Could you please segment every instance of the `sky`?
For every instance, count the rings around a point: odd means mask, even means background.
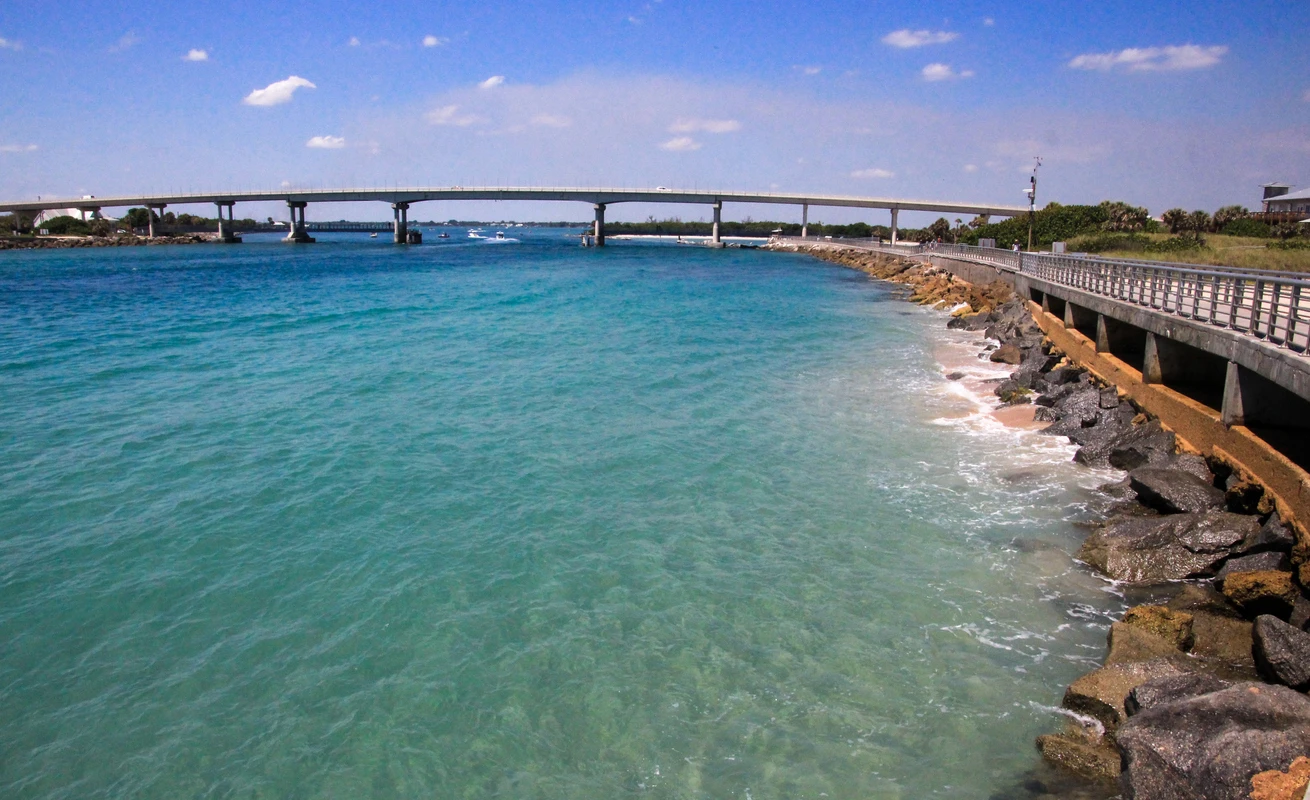
[[[1151,209],[1258,206],[1261,184],[1276,181],[1310,187],[1310,1],[1234,2],[923,2],[606,0],[499,3],[395,2],[208,3],[0,3],[0,198],[359,186],[610,186],[805,192],[1019,205],[1036,157],[1040,156],[1038,204],[1122,200]],[[415,207],[410,219],[588,219],[591,210],[582,204],[442,202]],[[608,219],[709,218],[706,206],[611,205]],[[308,219],[389,219],[387,205],[311,205]],[[729,205],[724,217],[799,220],[800,208]],[[811,219],[886,224],[887,211],[815,209]],[[243,204],[236,215],[286,218],[285,205]],[[902,224],[931,222],[904,214]]]

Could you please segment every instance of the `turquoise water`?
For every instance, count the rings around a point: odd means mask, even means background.
[[[1054,728],[1062,687],[1102,654],[1106,621],[1123,602],[1069,561],[1101,477],[1068,464],[1068,445],[1000,426],[942,373],[942,359],[963,357],[971,339],[943,330],[943,316],[895,300],[892,287],[802,256],[633,245],[586,251],[545,230],[510,245],[396,247],[350,236],[303,248],[250,239],[244,245],[11,253],[0,256],[0,742],[0,797],[479,798],[845,798],[984,797],[1010,789],[1037,761],[1031,738]]]

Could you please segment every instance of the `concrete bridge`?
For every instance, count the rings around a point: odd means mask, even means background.
[[[1190,446],[1255,478],[1276,498],[1282,518],[1310,533],[1310,342],[1310,274],[1023,252],[958,245],[890,246],[879,242],[846,240],[839,243],[939,265],[971,283],[984,285],[1001,279],[1028,302],[1038,325],[1057,347],[1127,393],[1140,406],[1155,415]]]
[[[407,242],[408,208],[418,202],[467,200],[584,202],[594,206],[594,243],[604,246],[604,219],[607,206],[624,202],[711,205],[714,214],[710,246],[723,246],[719,232],[723,202],[802,206],[802,235],[807,232],[809,206],[889,210],[893,243],[897,237],[899,211],[906,211],[1010,217],[1027,213],[1028,207],[962,202],[942,202],[873,197],[668,189],[509,187],[451,187],[439,188],[344,189],[300,191],[194,193],[167,195],[134,195],[0,202],[0,212],[38,212],[50,209],[75,208],[94,215],[104,208],[146,207],[162,215],[164,207],[174,205],[214,204],[218,211],[220,241],[237,242],[232,226],[234,204],[242,202],[286,202],[292,222],[286,240],[292,242],[312,242],[305,219],[305,207],[311,203],[377,201],[389,203],[393,211],[394,242]],[[155,236],[152,218],[149,235]]]

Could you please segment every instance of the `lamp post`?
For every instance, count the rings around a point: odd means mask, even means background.
[[[1037,182],[1036,176],[1038,168],[1041,166],[1041,156],[1035,156],[1035,165],[1030,180],[1030,186],[1026,191],[1029,197],[1029,215],[1028,238],[1028,245],[1027,249],[1031,252],[1033,247],[1033,235],[1035,211],[1035,202]]]

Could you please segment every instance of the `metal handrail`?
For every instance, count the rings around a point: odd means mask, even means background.
[[[1310,312],[1302,298],[1310,295],[1310,277],[1305,274],[1202,265],[1103,258],[1094,256],[1024,252],[966,245],[929,243],[911,246],[896,245],[872,239],[817,240],[813,238],[779,237],[777,241],[807,244],[820,243],[854,247],[903,256],[923,258],[939,255],[984,264],[1160,312],[1239,332],[1304,355],[1310,355]]]

